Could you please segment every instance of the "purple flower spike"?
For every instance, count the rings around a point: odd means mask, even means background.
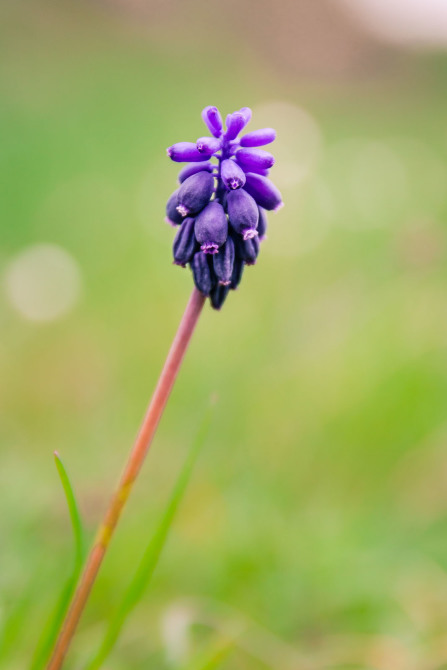
[[[168,155],[174,162],[196,162],[203,161],[207,158],[211,157],[213,152],[212,151],[206,154],[198,150],[196,144],[189,142],[181,142],[173,145],[166,150]]]
[[[278,210],[283,205],[281,193],[280,192],[269,179],[258,174],[248,173],[246,176],[245,190],[255,199],[259,206],[267,210]]]
[[[276,138],[276,131],[271,128],[265,128],[260,130],[259,130],[248,133],[242,136],[240,140],[240,145],[243,147],[256,147],[266,145],[272,143]]]
[[[213,164],[208,161],[198,163],[189,163],[180,171],[178,176],[178,180],[180,184],[184,182],[187,178],[199,172],[204,171],[212,173],[213,168]]]
[[[239,189],[234,191],[229,192],[227,198],[227,209],[230,222],[234,230],[242,236],[245,241],[257,235],[257,227],[259,215],[259,211],[255,201],[244,189]]]
[[[187,216],[190,214],[196,214],[202,210],[209,201],[214,191],[214,177],[208,172],[200,172],[187,178],[180,187],[178,193],[178,202],[177,211],[183,216]]]
[[[211,106],[207,106],[202,112],[202,118],[207,127],[214,137],[218,137],[222,134],[223,124],[222,119],[217,107]]]
[[[235,256],[235,246],[232,238],[229,236],[225,243],[213,257],[213,265],[214,271],[220,284],[225,286],[231,284],[232,275]]]
[[[195,253],[190,263],[193,275],[194,282],[198,290],[205,295],[209,295],[213,287],[213,279],[207,256],[201,250],[200,252]]]
[[[177,208],[178,200],[178,194],[179,188],[169,197],[166,207],[166,222],[173,226],[177,226],[178,224],[182,223],[183,219],[182,215],[178,212]]]
[[[275,132],[271,127],[247,133],[239,139],[239,135],[251,119],[252,111],[246,106],[227,116],[225,130],[217,107],[208,106],[203,110],[202,116],[211,136],[200,137],[195,144],[188,142],[177,143],[168,149],[168,154],[174,162],[188,162],[179,174],[179,188],[169,199],[166,210],[168,223],[179,227],[173,246],[174,263],[182,266],[189,264],[192,270],[194,282],[199,291],[210,298],[210,303],[215,310],[221,308],[230,290],[234,290],[239,286],[245,266],[256,264],[261,241],[265,239],[267,227],[266,210],[278,209],[282,204],[281,194],[267,177],[274,162],[273,156],[261,147],[275,140]]]
[[[178,231],[174,241],[173,247],[174,263],[183,267],[190,262],[194,254],[198,249],[198,247],[194,231],[194,218],[185,218]]]
[[[226,242],[228,234],[228,223],[224,209],[221,204],[214,200],[208,204],[198,216],[195,223],[195,233],[197,241],[200,243],[202,251],[206,254],[217,254],[219,248]]]
[[[271,168],[275,162],[273,155],[266,151],[258,148],[241,148],[236,153],[236,157],[237,161],[246,172],[249,172],[253,169],[260,169],[265,170]]]
[[[221,164],[221,176],[222,180],[227,188],[231,190],[237,189],[244,186],[246,179],[245,174],[239,165],[233,160],[229,159],[224,159]]]
[[[235,112],[228,115],[226,119],[226,126],[227,130],[225,134],[225,138],[227,141],[234,140],[240,132],[246,125],[246,117],[240,112]]]
[[[203,137],[198,139],[196,144],[197,148],[200,153],[208,155],[212,155],[220,149],[221,145],[221,141],[216,138],[207,137]]]

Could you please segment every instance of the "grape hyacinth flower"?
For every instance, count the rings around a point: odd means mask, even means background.
[[[202,111],[202,118],[212,136],[199,138],[196,143],[180,142],[168,148],[168,156],[175,162],[186,162],[178,177],[180,186],[169,198],[166,209],[166,221],[178,228],[173,247],[174,263],[183,267],[190,266],[196,288],[205,296],[209,297],[213,308],[220,309],[230,290],[238,288],[245,265],[255,265],[259,253],[260,243],[265,239],[267,222],[265,210],[278,210],[283,204],[280,192],[268,178],[269,172],[274,164],[273,154],[260,148],[274,141],[277,135],[271,127],[249,132],[237,138],[251,119],[251,110],[246,107],[227,116],[225,129],[218,108],[209,105]]]
[[[209,106],[203,110],[202,117],[211,135],[199,138],[196,143],[180,142],[167,149],[172,161],[188,163],[178,175],[179,186],[169,199],[166,208],[167,221],[177,229],[173,247],[174,263],[183,267],[187,265],[191,268],[195,285],[172,343],[149,405],[115,491],[112,496],[78,581],[76,589],[57,636],[47,670],[61,670],[72,640],[127,500],[136,481],[157,429],[207,297],[215,310],[221,308],[229,292],[239,286],[245,267],[256,263],[261,242],[265,239],[267,227],[266,210],[277,210],[282,204],[281,194],[268,178],[274,159],[270,153],[260,148],[274,141],[276,135],[273,129],[267,128],[247,133],[237,138],[251,119],[251,110],[245,107],[227,116],[225,129],[218,108]]]

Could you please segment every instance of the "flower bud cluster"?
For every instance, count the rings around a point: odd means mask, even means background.
[[[179,187],[169,198],[166,209],[167,221],[178,229],[173,246],[174,263],[181,266],[190,266],[196,288],[209,298],[214,309],[220,309],[230,290],[238,288],[245,265],[255,265],[259,252],[260,243],[266,236],[267,222],[265,210],[278,210],[282,205],[282,198],[279,191],[267,177],[274,163],[273,155],[260,147],[272,143],[277,135],[270,127],[238,136],[251,119],[251,109],[244,108],[228,115],[224,126],[220,113],[216,107],[209,106],[203,110],[202,117],[211,135],[199,138],[196,143],[180,142],[168,148],[167,154],[174,162],[187,162],[178,175]]]

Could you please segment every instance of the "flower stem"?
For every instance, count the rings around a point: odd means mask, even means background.
[[[179,370],[190,340],[206,299],[198,290],[194,289],[179,326],[136,440],[130,454],[118,486],[111,500],[88,557],[75,594],[62,627],[48,666],[48,670],[60,670],[82,613],[123,508],[126,502],[146,456]]]

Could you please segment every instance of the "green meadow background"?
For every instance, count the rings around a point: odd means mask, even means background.
[[[165,155],[167,145],[205,135],[199,112],[207,104],[217,104],[224,114],[247,104],[255,110],[251,128],[267,125],[279,128],[272,178],[282,189],[286,207],[269,217],[269,233],[256,267],[247,269],[241,286],[218,313],[206,306],[150,453],[102,569],[65,667],[82,670],[95,652],[159,519],[213,395],[218,399],[207,438],[152,581],[103,667],[109,670],[195,670],[218,667],[227,670],[441,670],[447,668],[447,472],[446,371],[447,60],[442,55],[402,54],[400,66],[377,75],[343,79],[300,77],[272,64],[267,47],[259,52],[219,30],[220,2],[214,7],[216,30],[189,35],[177,20],[172,30],[148,31],[123,11],[100,3],[3,1],[0,11],[0,327],[0,668],[28,669],[42,629],[72,568],[73,539],[65,500],[51,454],[58,450],[70,475],[90,540],[104,511],[146,407],[192,287],[190,272],[171,265],[172,229],[163,222],[165,201],[175,188],[177,168]],[[63,249],[78,272],[79,296],[60,318],[39,322],[18,305],[10,284],[25,253],[43,244]],[[200,3],[190,3],[200,22]]]

